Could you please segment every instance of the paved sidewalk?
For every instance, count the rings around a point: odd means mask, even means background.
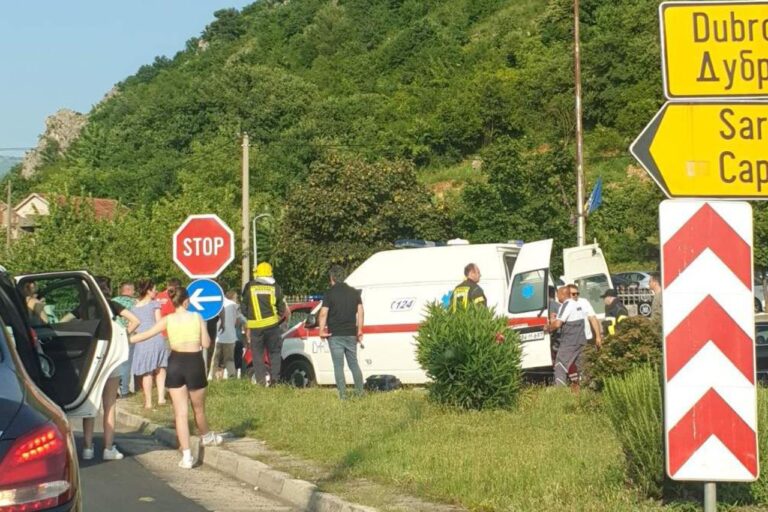
[[[286,473],[278,471],[248,455],[259,453],[262,442],[245,438],[232,440],[219,447],[203,447],[200,443],[199,437],[193,435],[191,445],[193,453],[203,464],[250,485],[260,491],[277,497],[290,503],[301,510],[312,512],[378,512],[374,508],[348,502],[328,493],[320,492],[316,485],[303,480],[295,479]],[[174,430],[151,422],[140,415],[125,409],[135,410],[128,403],[121,401],[118,406],[118,423],[131,428],[144,431],[165,445],[176,448],[178,446]]]

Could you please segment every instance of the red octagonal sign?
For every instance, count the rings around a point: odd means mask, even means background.
[[[213,278],[219,275],[234,258],[235,254],[234,245],[234,235],[232,231],[217,215],[211,214],[190,215],[176,231],[173,236],[173,260],[190,278]]]

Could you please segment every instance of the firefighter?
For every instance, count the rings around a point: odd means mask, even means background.
[[[612,336],[615,332],[617,325],[629,316],[627,309],[618,297],[615,289],[607,289],[600,297],[604,299],[605,309],[605,321],[607,324],[607,333]]]
[[[249,331],[248,343],[252,349],[255,378],[260,385],[267,385],[266,378],[267,370],[263,355],[266,347],[270,363],[270,385],[277,383],[280,377],[282,341],[280,326],[281,322],[288,320],[290,313],[281,288],[274,279],[272,266],[265,261],[257,265],[254,270],[254,278],[243,288],[241,307],[243,313],[247,320],[246,325]]]
[[[482,289],[478,283],[481,276],[479,268],[475,263],[469,263],[464,269],[465,280],[454,288],[451,298],[451,310],[455,311],[458,304],[465,308],[471,303],[477,305],[487,306],[487,299]]]

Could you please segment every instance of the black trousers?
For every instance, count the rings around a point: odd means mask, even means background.
[[[280,378],[281,365],[282,359],[281,354],[283,342],[279,325],[265,329],[252,329],[250,335],[254,369],[254,372],[257,382],[262,385],[266,385],[266,377],[267,369],[264,360],[264,351],[266,350],[269,356],[270,366],[270,384],[273,385],[279,382]]]

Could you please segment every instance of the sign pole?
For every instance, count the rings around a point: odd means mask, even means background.
[[[716,482],[708,482],[704,484],[704,512],[716,512],[717,507],[716,486]]]

